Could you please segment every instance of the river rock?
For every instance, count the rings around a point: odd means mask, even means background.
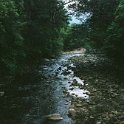
[[[75,78],[73,81],[74,86],[75,85],[79,84],[78,83],[78,82]]]
[[[68,75],[72,72],[69,70],[66,71],[61,74],[66,75]]]
[[[82,107],[82,104],[76,104],[76,107]]]
[[[78,86],[78,82],[75,78],[71,84],[71,86]]]
[[[46,58],[44,60],[47,62],[51,61],[50,60]]]
[[[62,68],[63,67],[59,67],[58,70],[61,70]]]
[[[69,115],[73,117],[77,116],[76,115],[76,110],[72,108],[70,108],[68,112]]]
[[[69,89],[69,90],[73,90],[75,88],[72,87],[70,88]]]
[[[82,86],[79,86],[80,89],[84,89],[84,86],[80,85]]]
[[[91,90],[94,92],[98,91],[94,88]]]
[[[97,124],[101,124],[100,120],[99,122],[95,123]]]
[[[117,118],[120,120],[124,120],[124,115],[122,115]]]
[[[5,92],[3,90],[1,93],[0,91],[0,95],[1,97],[4,96]]]
[[[71,104],[70,107],[70,109],[73,109],[75,107],[74,104]]]
[[[48,120],[57,121],[63,120],[63,118],[60,114],[56,113],[46,116]]]
[[[84,93],[87,95],[91,95],[91,93],[89,92]]]
[[[62,91],[64,92],[62,93],[67,94],[68,93],[66,89]]]
[[[68,105],[70,103],[65,103],[65,105]]]

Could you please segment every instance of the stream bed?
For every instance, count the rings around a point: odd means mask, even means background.
[[[84,80],[80,79],[80,78],[75,76],[74,73],[73,69],[77,67],[69,60],[73,57],[79,56],[83,56],[83,53],[79,52],[72,52],[74,53],[68,52],[70,53],[64,53],[59,57],[60,58],[48,60],[50,59],[45,59],[43,64],[39,67],[35,76],[30,77],[30,75],[26,80],[27,84],[22,85],[20,84],[14,88],[16,90],[9,88],[9,92],[11,92],[11,95],[5,95],[4,98],[4,102],[0,102],[1,106],[2,113],[0,113],[1,120],[1,124],[75,124],[75,121],[71,119],[68,115],[68,111],[71,104],[71,98],[74,97],[78,97],[82,99],[87,99],[87,101],[89,97],[87,94],[88,91],[83,89],[84,84]],[[47,116],[55,113],[59,113],[62,118],[63,119],[58,121],[48,120]]]
[[[56,59],[44,59],[44,64],[41,64],[38,69],[34,70],[27,76],[26,75],[17,81],[16,85],[10,85],[2,89],[2,84],[0,90],[0,124],[83,124],[124,124],[124,90],[121,86],[122,82],[118,77],[115,70],[109,61],[105,59],[105,56],[101,55],[99,56],[95,54],[85,54],[79,50],[74,52],[68,52],[64,53]]]
[[[40,111],[41,117],[43,117],[42,123],[45,124],[47,123],[48,124],[73,124],[75,123],[72,119],[68,117],[68,111],[71,104],[71,97],[79,97],[83,99],[88,99],[89,96],[85,94],[89,91],[82,89],[84,88],[80,89],[79,86],[83,86],[84,84],[83,80],[81,80],[78,76],[77,78],[74,74],[73,68],[77,67],[69,60],[73,57],[77,56],[81,56],[84,54],[80,53],[68,53],[64,54],[60,57],[57,59],[49,60],[45,60],[48,62],[46,62],[47,64],[41,66],[39,70],[39,72],[41,75],[42,73],[45,78],[45,80],[44,85],[48,85],[44,87],[40,94],[42,94],[43,97],[40,98]],[[62,120],[57,122],[55,121],[50,121],[46,119],[45,120],[45,115],[53,114],[54,113],[59,113],[62,117],[63,118]],[[35,120],[35,124],[40,124],[41,122],[41,120],[39,120],[39,123],[38,122],[38,120]],[[45,96],[51,98],[44,98]],[[73,84],[75,83],[76,85]],[[47,91],[48,90],[50,91]]]

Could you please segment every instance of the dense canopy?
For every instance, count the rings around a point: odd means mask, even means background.
[[[0,3],[0,65],[1,69],[0,70],[0,74],[4,74],[8,75],[13,74],[22,73],[25,71],[25,67],[31,65],[40,61],[44,58],[54,57],[63,50],[72,50],[80,47],[84,47],[88,49],[99,49],[104,51],[110,57],[115,58],[112,60],[119,60],[119,62],[123,63],[124,51],[124,45],[123,41],[124,35],[124,0],[74,0],[68,2],[56,0],[18,0],[20,1],[12,0],[1,0]],[[69,16],[74,14],[82,23],[78,24],[69,24]],[[68,10],[66,8],[68,4]],[[82,13],[84,16],[82,19]],[[88,17],[85,15],[89,15]],[[83,20],[85,17],[85,21]]]

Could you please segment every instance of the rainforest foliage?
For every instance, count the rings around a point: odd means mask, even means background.
[[[82,23],[78,24],[69,24],[69,19],[67,10],[64,7],[66,1],[54,0],[0,0],[0,75],[8,75],[13,74],[22,73],[27,69],[25,68],[27,65],[31,65],[38,62],[43,58],[53,57],[59,53],[63,50],[70,50],[75,49],[81,47],[85,47],[88,49],[96,48],[104,51],[107,55],[120,63],[124,63],[124,18],[124,0],[71,0],[68,5],[68,9],[70,9],[72,13],[76,13],[76,16],[79,17],[83,14],[85,15],[89,14],[90,16],[85,19],[84,21],[80,19]]]
[[[23,73],[25,66],[31,64],[38,62],[41,58],[45,57],[49,57],[53,56],[57,54],[62,50],[63,46],[62,37],[61,38],[62,33],[61,30],[67,25],[68,19],[64,6],[63,2],[55,0],[4,0],[0,0],[0,75],[5,74],[7,75],[12,74],[19,73]]]

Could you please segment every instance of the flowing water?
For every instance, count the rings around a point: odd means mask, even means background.
[[[71,97],[79,97],[83,99],[88,99],[89,96],[87,94],[88,91],[78,87],[86,85],[88,84],[85,84],[83,80],[78,77],[77,78],[74,74],[73,68],[77,68],[76,67],[70,60],[70,58],[77,56],[81,56],[84,54],[80,53],[66,53],[62,55],[59,58],[50,60],[45,60],[45,64],[41,65],[38,70],[38,75],[42,77],[40,80],[33,80],[33,84],[28,83],[27,85],[19,86],[18,89],[18,94],[14,100],[16,101],[23,106],[23,109],[18,112],[15,109],[15,115],[11,121],[6,121],[6,124],[15,124],[13,123],[20,124],[73,124],[76,122],[75,121],[68,117],[68,113],[69,107],[71,104]],[[55,113],[59,113],[63,118],[63,120],[59,121],[51,121],[46,118],[46,115],[52,114]],[[14,120],[16,116],[21,119],[21,121],[15,120],[17,121]],[[13,106],[13,107],[17,106],[14,101]],[[19,93],[23,94],[21,97]],[[74,81],[76,85],[73,85]]]

